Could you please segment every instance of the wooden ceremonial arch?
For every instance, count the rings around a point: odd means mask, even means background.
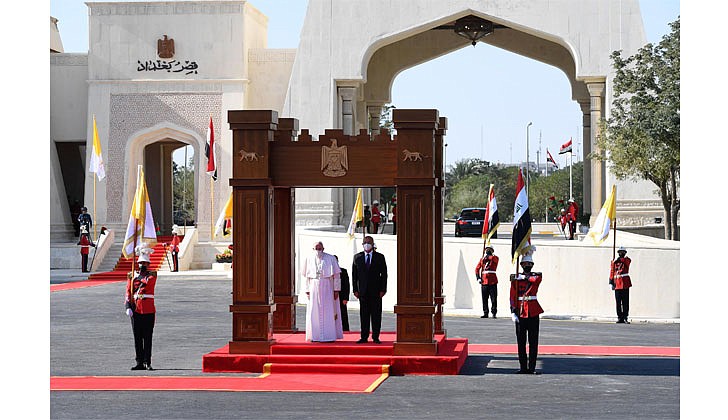
[[[326,130],[316,142],[305,128],[298,134],[298,119],[278,117],[277,112],[269,110],[232,110],[228,112],[228,121],[233,134],[233,177],[229,180],[233,190],[234,239],[232,313],[233,334],[229,347],[230,353],[269,354],[271,345],[275,343],[274,333],[297,333],[294,257],[295,200],[294,187],[397,187],[397,266],[396,339],[393,350],[395,355],[433,355],[437,353],[435,334],[444,334],[442,311],[444,300],[442,293],[443,147],[447,121],[435,110],[394,109],[393,120],[397,135],[392,138],[385,129],[378,135],[370,135],[364,129],[356,136],[345,135],[341,129]]]

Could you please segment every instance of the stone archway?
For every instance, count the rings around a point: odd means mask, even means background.
[[[441,315],[442,295],[442,231],[443,139],[447,119],[439,117],[437,110],[397,110],[392,114],[397,134],[393,139],[386,132],[371,137],[364,129],[357,135],[349,135],[340,130],[328,130],[316,140],[304,128],[298,136],[298,120],[279,117],[275,111],[229,111],[228,121],[233,132],[233,178],[229,180],[233,190],[234,248],[246,252],[235,252],[233,259],[233,295],[230,310],[233,314],[233,339],[229,344],[229,353],[268,354],[274,341],[273,332],[295,332],[295,326],[294,219],[294,187],[396,186],[398,200],[397,277],[397,303],[394,309],[397,319],[397,336],[394,346],[394,355],[433,355],[437,353],[436,332],[444,332]],[[333,171],[329,163],[332,149],[338,154]]]
[[[195,159],[195,167],[200,168],[202,164],[199,151],[204,147],[204,140],[195,132],[167,123],[161,123],[133,134],[126,150],[126,166],[125,170],[127,174],[135,174],[137,165],[144,164],[147,187],[150,192],[150,197],[155,221],[160,227],[163,234],[170,234],[173,222],[172,205],[173,198],[172,189],[172,154],[175,149],[188,145],[193,147]],[[124,191],[126,199],[124,201],[125,205],[124,214],[129,213],[136,186],[136,176],[127,176],[127,181]],[[189,192],[194,198],[195,211],[199,212],[198,194],[194,193],[199,190],[200,170],[194,180],[194,191]]]

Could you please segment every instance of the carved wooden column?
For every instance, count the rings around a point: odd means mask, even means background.
[[[276,306],[273,300],[273,242],[275,226],[273,222],[273,193],[272,182],[269,176],[270,144],[278,123],[277,111],[228,111],[228,119],[233,135],[233,177],[230,181],[233,191],[234,246],[233,267],[233,294],[230,309],[233,315],[232,326],[232,340],[229,344],[229,353],[269,354],[271,345],[275,342],[273,338],[273,316]]]
[[[275,186],[273,194],[273,206],[274,218],[276,226],[274,244],[274,264],[273,273],[275,311],[273,315],[273,328],[275,333],[293,333],[298,331],[296,324],[296,310],[297,296],[295,292],[295,238],[295,196],[294,189],[290,187],[281,187]],[[278,129],[274,135],[275,143],[292,142],[299,129],[298,120],[291,118],[280,118],[278,122]]]
[[[398,257],[397,282],[397,303],[394,308],[397,319],[397,336],[394,346],[394,355],[433,355],[437,353],[437,344],[434,338],[434,282],[435,272],[434,259],[435,209],[434,190],[436,183],[434,167],[435,153],[435,132],[438,126],[438,110],[408,110],[394,109],[393,120],[397,133],[397,175],[396,179],[398,207],[397,212],[398,223],[397,242]]]
[[[434,163],[435,177],[437,180],[434,193],[434,211],[435,209],[434,222],[434,292],[435,314],[434,318],[435,334],[447,334],[444,328],[443,309],[445,298],[443,294],[443,266],[442,262],[443,242],[443,216],[444,210],[443,206],[444,170],[444,137],[447,127],[447,118],[440,116],[437,130],[435,133],[435,159]]]

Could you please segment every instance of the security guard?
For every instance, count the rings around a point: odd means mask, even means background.
[[[180,242],[179,235],[179,227],[175,224],[172,228],[172,233],[173,237],[170,245],[171,255],[172,253],[173,268],[173,272],[179,272],[179,246]]]
[[[496,318],[497,308],[497,287],[498,279],[496,274],[499,258],[494,253],[494,248],[489,245],[485,247],[485,254],[476,267],[475,271],[477,280],[481,285],[481,291],[484,315],[480,318],[489,318],[488,305],[488,298],[490,297],[492,307],[491,311],[494,319]]]
[[[522,259],[520,264],[523,269],[523,273],[517,275],[511,273],[510,304],[512,319],[515,323],[520,369],[517,374],[538,374],[535,370],[538,352],[538,341],[540,320],[539,315],[544,312],[537,299],[537,292],[542,279],[542,273],[531,271],[534,264],[531,254],[526,254]],[[527,358],[526,349],[526,339],[529,343],[529,352]],[[536,250],[532,248],[532,252]]]
[[[629,289],[632,285],[629,273],[629,268],[631,263],[631,259],[626,257],[627,249],[621,245],[617,252],[619,257],[611,263],[610,278],[609,282],[615,292],[616,310],[618,319],[617,323],[629,324],[628,318],[629,308]]]
[[[152,339],[156,310],[154,302],[154,291],[157,278],[157,273],[148,269],[150,262],[149,255],[154,251],[145,244],[137,247],[139,274],[135,277],[131,271],[127,276],[128,280],[126,290],[126,314],[130,317],[134,336],[136,359],[136,365],[130,370],[153,370],[151,363]]]

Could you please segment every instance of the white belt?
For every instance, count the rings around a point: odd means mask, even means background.
[[[483,271],[483,273],[488,274],[492,273],[493,274],[497,273],[495,272],[497,271],[493,271],[487,270],[489,271]]]
[[[535,296],[520,296],[522,297],[518,297],[519,302],[520,301],[524,301],[537,300],[537,297]]]
[[[629,276],[629,273],[625,274],[620,274],[615,277],[619,277],[620,278]]]
[[[135,294],[134,297],[134,299],[153,299],[154,297],[154,295],[148,294]]]

